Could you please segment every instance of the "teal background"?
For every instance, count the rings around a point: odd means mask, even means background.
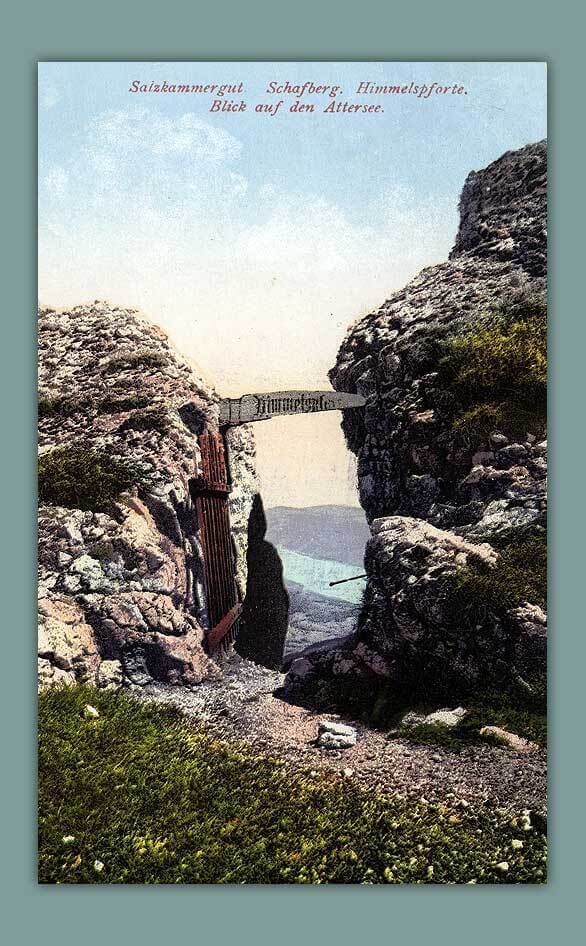
[[[366,943],[375,939],[413,943],[565,943],[579,939],[582,917],[584,791],[583,740],[584,619],[582,606],[584,555],[584,427],[583,196],[584,115],[583,18],[575,3],[501,2],[482,4],[450,2],[383,5],[365,0],[347,10],[341,1],[229,4],[110,2],[88,5],[56,1],[14,4],[3,15],[2,94],[2,290],[2,527],[2,738],[2,826],[1,929],[5,942],[80,943],[169,943],[180,937],[190,942]],[[304,888],[70,888],[35,886],[35,683],[32,671],[34,647],[34,423],[35,341],[36,61],[40,59],[179,59],[547,60],[549,64],[551,245],[550,274],[552,498],[550,559],[553,629],[550,661],[551,749],[550,881],[548,887]]]

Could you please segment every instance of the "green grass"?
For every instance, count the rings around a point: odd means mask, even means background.
[[[91,413],[92,407],[98,413],[110,413],[125,412],[149,406],[150,401],[147,397],[134,394],[117,396],[108,396],[91,403],[86,398],[62,396],[50,396],[40,395],[38,402],[38,416],[39,420],[51,417],[70,417],[79,412]]]
[[[87,406],[82,397],[54,396],[50,396],[40,395],[38,401],[38,418],[41,420],[50,417],[70,417],[81,411],[85,410]]]
[[[38,488],[39,502],[54,505],[83,510],[104,510],[122,492],[130,488],[137,479],[128,465],[103,452],[80,445],[73,445],[66,447],[58,448],[42,455],[38,462]]]
[[[442,343],[439,370],[441,380],[455,397],[459,406],[453,418],[453,428],[466,443],[485,441],[490,432],[497,430],[514,437],[524,436],[528,431],[538,434],[545,433],[547,384],[547,311],[542,301],[529,299],[479,318],[477,329]]]
[[[291,771],[280,761],[256,755],[249,749],[217,742],[170,710],[139,703],[122,694],[77,687],[52,690],[41,694],[39,708],[39,878],[44,883],[463,883],[543,883],[546,871],[546,839],[538,829],[523,833],[514,815],[479,809],[451,810],[444,806],[404,800],[359,788],[348,779]],[[99,720],[85,719],[82,708],[88,702],[100,710]],[[514,837],[524,841],[521,851],[510,847]],[[510,871],[501,874],[496,865],[507,860]],[[96,860],[105,865],[99,874],[93,866]]]
[[[452,583],[450,607],[461,622],[471,626],[479,623],[488,610],[502,614],[525,600],[545,608],[547,589],[547,542],[545,533],[522,538],[499,551],[499,556],[495,567],[475,567],[469,566],[459,569]]]
[[[531,432],[537,436],[544,437],[546,429],[545,405],[538,401],[530,404],[510,398],[493,403],[489,402],[478,404],[458,414],[453,422],[453,427],[461,441],[468,446],[475,446],[482,442],[487,443],[490,434],[496,431],[505,433],[512,439],[524,440],[527,433]]]
[[[102,399],[98,402],[96,406],[99,413],[112,413],[125,412],[141,408],[146,408],[149,404],[149,398],[136,394],[129,394],[117,396],[113,395]]]

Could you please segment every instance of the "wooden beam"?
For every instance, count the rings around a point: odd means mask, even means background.
[[[206,636],[208,646],[211,650],[215,649],[233,625],[238,619],[242,611],[242,604],[238,603],[225,615],[215,627],[210,630]]]

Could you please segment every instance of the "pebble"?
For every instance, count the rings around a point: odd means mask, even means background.
[[[104,863],[97,859],[93,862],[93,867],[95,871],[99,873],[103,871],[104,867]]]
[[[497,864],[496,867],[501,873],[505,873],[509,871],[509,866],[508,862],[504,861]]]
[[[83,712],[86,718],[96,719],[100,717],[99,711],[96,708],[89,704],[85,704]]]

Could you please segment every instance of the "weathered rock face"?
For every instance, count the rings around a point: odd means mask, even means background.
[[[459,436],[454,429],[454,395],[440,369],[446,342],[469,334],[490,323],[490,313],[506,305],[519,306],[528,298],[543,303],[546,289],[546,142],[508,153],[481,172],[470,173],[460,199],[460,228],[448,262],[423,270],[412,282],[351,328],[329,376],[335,389],[363,394],[368,400],[364,411],[345,411],[343,426],[348,444],[357,457],[360,499],[373,532],[365,560],[369,580],[357,636],[341,650],[309,655],[289,672],[289,686],[310,689],[350,676],[368,686],[377,680],[405,682],[416,677],[471,686],[530,676],[545,666],[545,614],[530,601],[498,614],[490,609],[473,630],[444,608],[459,571],[484,556],[483,569],[495,567],[500,539],[545,526],[547,447],[540,421],[512,436],[497,427],[488,434]]]
[[[462,217],[456,243],[449,262],[423,270],[408,286],[393,295],[379,310],[362,319],[351,329],[341,348],[329,378],[336,389],[362,393],[369,398],[366,411],[347,411],[343,425],[350,449],[357,454],[360,498],[369,520],[393,514],[416,515],[449,526],[480,519],[484,505],[513,491],[510,502],[534,500],[538,507],[543,497],[544,466],[541,451],[522,443],[514,456],[506,438],[498,456],[494,444],[473,443],[456,453],[450,431],[450,395],[437,380],[437,340],[469,331],[491,308],[501,306],[508,297],[525,294],[544,298],[546,281],[546,146],[543,142],[503,156],[486,170],[468,176],[460,203]],[[476,472],[471,482],[465,479],[477,465],[493,473]],[[469,506],[482,490],[481,505]],[[455,505],[459,521],[449,521]]]
[[[217,394],[171,346],[165,334],[133,311],[98,302],[67,311],[41,310],[39,314],[39,443],[41,456],[57,449],[82,447],[132,467],[137,481],[100,511],[45,504],[39,510],[40,685],[67,680],[91,681],[103,686],[131,683],[141,685],[154,678],[176,683],[195,683],[219,670],[204,650],[205,603],[202,554],[188,482],[200,472],[197,434],[218,428]],[[231,519],[237,562],[237,579],[243,596],[246,584],[246,538],[249,513],[256,490],[253,439],[246,427],[229,433],[228,444],[232,480]]]

